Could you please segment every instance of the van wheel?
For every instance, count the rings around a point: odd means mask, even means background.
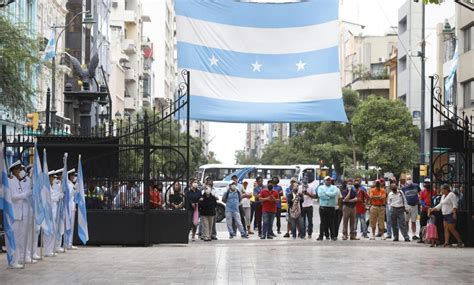
[[[218,222],[218,223],[222,221],[223,219],[224,221],[225,215],[225,210],[224,206],[221,205],[217,205],[216,210],[216,222]]]

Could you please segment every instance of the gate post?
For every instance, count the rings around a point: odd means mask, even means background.
[[[149,130],[148,115],[145,110],[144,119],[144,153],[143,176],[144,184],[143,182],[144,188],[144,204],[143,202],[144,210],[144,246],[150,246],[150,228],[149,230],[150,224],[149,218],[150,200],[150,194],[149,190],[150,182],[150,143]]]
[[[466,158],[465,159],[466,162],[464,174],[465,184],[465,197],[464,202],[466,207],[467,213],[467,240],[466,242],[468,246],[474,246],[473,220],[472,217],[473,212],[472,205],[472,177],[473,179],[472,170],[472,143],[470,140],[470,122],[467,116],[464,120],[464,146]]]
[[[186,118],[187,122],[186,121],[187,131],[187,163],[186,168],[187,166],[186,173],[186,183],[190,183],[189,182],[190,178],[190,167],[191,163],[190,158],[191,158],[190,149],[190,103],[191,103],[190,99],[191,95],[190,88],[190,71],[188,70],[185,72],[187,73],[187,77],[186,81],[187,85],[187,114]],[[188,184],[186,185],[189,186]]]

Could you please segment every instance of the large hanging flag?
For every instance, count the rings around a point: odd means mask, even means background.
[[[47,163],[47,153],[45,148],[43,154],[43,170],[41,195],[41,199],[43,203],[44,213],[44,221],[42,225],[43,230],[46,235],[54,235],[54,225],[52,207],[53,203],[51,197],[51,185],[49,179],[49,171]]]
[[[449,73],[446,80],[445,81],[444,92],[445,90],[444,103],[446,105],[452,105],[453,103],[453,89],[457,87],[455,86],[454,85],[454,79],[456,72],[458,64],[458,60],[459,56],[458,51],[458,46],[456,43],[456,46]]]
[[[77,189],[77,195],[76,199],[78,206],[78,233],[79,237],[84,245],[86,244],[89,238],[88,234],[87,211],[85,201],[85,194],[84,187],[83,172],[82,167],[81,156],[79,156],[78,168]]]
[[[347,121],[342,98],[339,69],[338,46],[339,25],[338,20],[338,0],[308,0],[284,4],[252,3],[252,1],[220,0],[207,1],[195,0],[176,0],[178,63],[179,70],[188,69],[191,77],[190,119],[230,122],[276,122]]]
[[[8,189],[9,185],[7,170],[5,162],[4,151],[3,153],[4,147],[3,141],[0,145],[0,207],[3,211],[3,225],[5,234],[5,238],[7,251],[7,261],[9,266],[13,266],[13,257],[16,250],[16,246],[14,234],[12,226],[14,221],[14,214],[12,205],[11,194],[10,190]]]
[[[41,198],[41,194],[43,183],[43,176],[41,163],[38,152],[37,143],[35,141],[34,148],[34,155],[33,170],[32,168],[33,174],[33,179],[32,196],[33,206],[35,221],[37,225],[42,225],[44,218],[44,210],[43,203]]]
[[[55,35],[55,31],[56,30],[52,29],[51,34],[45,49],[42,59],[45,60],[50,60],[56,56],[55,46],[56,44]]]
[[[63,163],[64,163],[62,177],[61,185],[62,187],[62,192],[64,193],[65,213],[65,227],[66,235],[70,234],[71,229],[70,208],[70,199],[73,197],[70,197],[70,193],[68,181],[68,177],[67,160],[68,154],[66,153],[64,154]]]

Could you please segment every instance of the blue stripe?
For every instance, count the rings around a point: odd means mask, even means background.
[[[302,53],[282,54],[259,54],[235,52],[201,46],[183,42],[178,42],[178,67],[237,77],[260,79],[285,79],[303,77],[312,75],[339,72],[338,47],[336,46],[325,49]],[[297,65],[300,61],[306,64],[303,70],[298,71]],[[257,62],[261,65],[260,72],[254,70],[253,64]],[[211,57],[218,59],[217,65],[211,65]]]
[[[177,15],[188,17],[211,22],[230,25],[261,28],[276,28],[299,27],[324,23],[338,19],[339,0],[309,0],[300,3],[284,4],[273,4],[243,3],[236,0],[175,0],[175,9]]]
[[[200,96],[191,96],[190,102],[191,119],[196,120],[242,123],[273,123],[280,122],[284,123],[295,122],[307,122],[326,121],[347,122],[347,119],[342,99],[331,99],[300,102],[278,103],[266,103],[242,102],[218,99]],[[185,108],[180,114],[179,119],[186,119]]]

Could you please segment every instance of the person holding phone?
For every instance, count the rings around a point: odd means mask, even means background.
[[[301,231],[303,237],[305,237],[306,233],[308,234],[308,238],[311,239],[313,231],[313,201],[316,197],[316,194],[314,188],[309,186],[307,178],[304,178],[301,186],[300,187],[301,192],[303,195],[302,211],[303,225],[304,225]]]

